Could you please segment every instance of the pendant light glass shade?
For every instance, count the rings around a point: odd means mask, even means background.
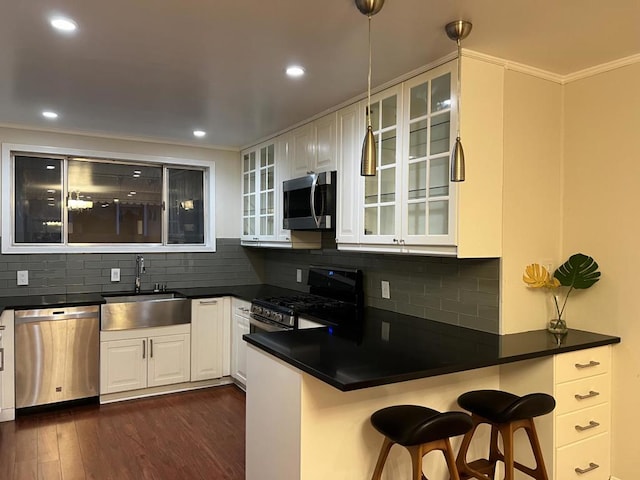
[[[451,174],[450,178],[451,182],[460,182],[465,181],[465,159],[464,152],[460,136],[460,127],[461,113],[460,102],[461,90],[460,86],[461,82],[461,40],[467,37],[471,31],[472,25],[469,21],[459,20],[450,23],[445,26],[445,30],[449,38],[457,42],[457,97],[456,102],[458,114],[457,125],[457,134],[455,144],[451,154]]]
[[[372,126],[368,125],[362,149],[361,166],[361,176],[376,176],[376,161],[377,155],[375,138],[372,130]]]

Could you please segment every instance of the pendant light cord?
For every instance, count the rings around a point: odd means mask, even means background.
[[[458,115],[457,124],[457,138],[460,138],[460,132],[461,108],[460,104],[461,104],[460,98],[461,94],[461,41],[459,37],[457,40],[458,53],[457,70],[458,70],[457,75],[457,111]]]
[[[372,58],[371,31],[371,14],[368,17],[368,36],[369,56],[368,79],[368,90],[367,88],[368,95],[367,118],[367,126],[370,127],[371,125],[371,114],[370,110],[371,104],[371,92]]]

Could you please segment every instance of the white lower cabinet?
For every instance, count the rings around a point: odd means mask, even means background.
[[[198,381],[219,378],[230,374],[230,307],[231,301],[230,297],[218,297],[192,300],[191,347],[191,381]]]
[[[242,339],[242,335],[250,333],[249,319],[250,309],[250,303],[245,301],[233,298],[233,310],[232,327],[232,343],[231,376],[239,383],[246,386],[247,347],[246,342]]]
[[[604,480],[610,478],[611,438],[610,432],[611,420],[611,345],[564,353],[544,358],[500,366],[500,388],[521,395],[536,392],[552,394],[557,402],[553,412],[535,419],[537,429],[549,478],[557,480]],[[516,460],[534,466],[524,434],[516,442]]]
[[[190,324],[130,330],[100,332],[100,394],[107,394],[186,382],[190,380]]]
[[[610,475],[610,426],[611,408],[610,404],[611,378],[610,366],[611,360],[611,347],[605,346],[596,348],[562,354],[555,357],[555,396],[557,404],[554,413],[554,424],[556,453],[554,478],[561,479],[606,480]]]

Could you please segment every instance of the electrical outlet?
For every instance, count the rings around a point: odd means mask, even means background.
[[[390,324],[387,322],[381,322],[381,340],[389,342]]]
[[[302,281],[302,271],[301,269],[297,269],[296,272],[296,281],[299,283],[303,282]]]
[[[390,299],[390,285],[388,281],[381,281],[382,298],[386,299]]]
[[[20,270],[22,271],[17,271],[17,285],[20,286],[29,286],[28,270]]]
[[[111,281],[114,282],[119,282],[120,280],[120,268],[112,268],[111,271]]]

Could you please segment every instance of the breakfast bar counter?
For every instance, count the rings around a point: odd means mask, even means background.
[[[370,414],[389,405],[412,404],[423,405],[440,411],[459,410],[455,399],[464,392],[479,389],[502,389],[521,394],[539,391],[554,394],[559,358],[587,364],[591,363],[591,354],[610,355],[610,345],[620,342],[620,338],[571,329],[566,336],[558,338],[544,330],[507,335],[495,335],[371,308],[366,308],[359,328],[354,325],[334,325],[321,328],[245,335],[244,339],[249,344],[247,360],[246,438],[246,479],[251,480],[317,480],[329,478],[333,480],[369,479],[383,438],[369,423]],[[536,420],[550,477],[554,479],[555,449],[555,416],[547,415]],[[407,478],[411,468],[408,456],[394,447],[385,467],[385,479]],[[432,480],[446,480],[448,476],[442,457],[430,454],[425,457],[424,465]],[[481,446],[488,444],[488,432],[480,432],[476,445],[469,452],[470,459],[480,457],[484,452]],[[456,450],[461,439],[456,438],[451,442]]]
[[[566,336],[557,337],[544,330],[505,335],[497,335],[373,308],[365,308],[362,320],[355,325],[344,324],[321,328],[269,333],[257,333],[244,336],[247,342],[312,376],[342,391],[353,390],[509,363],[611,344],[619,343],[621,338],[572,329]]]

